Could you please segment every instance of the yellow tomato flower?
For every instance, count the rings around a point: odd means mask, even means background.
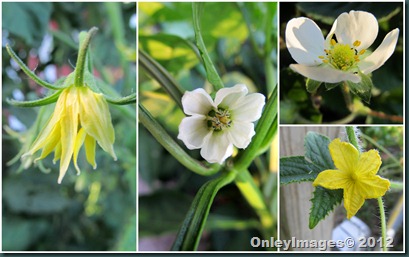
[[[364,203],[365,199],[382,197],[389,188],[390,184],[389,180],[382,178],[376,174],[380,167],[382,162],[377,150],[360,153],[351,143],[343,142],[338,138],[329,143],[329,150],[337,170],[326,170],[321,172],[317,177],[313,183],[314,186],[321,186],[328,189],[343,189],[344,206],[347,212],[347,218],[349,219],[357,213]]]
[[[60,159],[60,169],[58,181],[60,184],[67,170],[72,157],[78,175],[80,170],[77,164],[78,153],[84,143],[87,162],[96,170],[95,155],[96,141],[103,150],[107,152],[116,160],[116,156],[113,147],[115,136],[108,105],[102,94],[94,93],[91,89],[86,86],[75,86],[73,85],[64,89],[59,96],[54,112],[44,128],[42,130],[30,149],[23,157],[35,154],[38,150],[42,149],[41,156],[35,160],[43,159],[54,150],[54,163]]]

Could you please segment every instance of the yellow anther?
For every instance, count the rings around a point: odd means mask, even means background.
[[[356,40],[353,44],[353,46],[358,47],[359,45],[360,47],[361,41]]]
[[[333,39],[331,39],[331,42],[330,42],[332,46],[335,46],[336,45],[336,41]]]
[[[362,49],[359,53],[359,55],[363,55],[364,54],[366,50],[364,49]]]
[[[326,59],[322,60],[324,63],[328,63],[328,60],[324,60]]]
[[[323,56],[318,56],[318,58],[322,59],[326,58]]]

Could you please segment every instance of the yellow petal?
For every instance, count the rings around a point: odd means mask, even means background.
[[[338,189],[345,188],[351,181],[349,174],[345,172],[338,170],[326,170],[321,172],[320,172],[317,177],[313,183],[313,186],[321,186],[328,189]]]
[[[107,152],[116,160],[116,156],[113,148],[113,144],[115,140],[115,136],[108,105],[105,99],[102,94],[97,94],[85,86],[84,88],[81,88],[80,99],[80,117],[81,125],[86,131],[86,132],[96,140],[103,150]]]
[[[40,157],[36,158],[35,162],[36,161],[44,158],[54,150],[56,149],[56,147],[60,140],[61,136],[60,131],[61,129],[59,123],[57,123],[47,138],[44,143],[43,149]]]
[[[75,141],[78,129],[78,115],[79,111],[78,102],[78,91],[76,87],[72,87],[66,89],[69,93],[66,100],[65,110],[64,111],[60,122],[61,128],[61,145],[62,147],[60,165],[60,172],[58,180],[60,184],[68,168],[71,158],[73,154]]]
[[[60,95],[56,104],[54,111],[52,115],[45,126],[41,131],[28,152],[32,155],[37,151],[45,146],[49,140],[49,137],[52,132],[55,128],[56,125],[60,120],[62,116],[62,112],[64,111],[64,107],[67,95],[67,93],[65,89]]]
[[[86,158],[89,164],[93,165],[93,169],[96,169],[97,165],[95,161],[95,154],[96,142],[94,138],[88,135],[86,135],[85,142],[85,146]]]
[[[78,153],[79,153],[81,147],[84,142],[84,141],[86,134],[84,129],[82,127],[78,132],[77,136],[76,137],[74,146],[73,159],[74,165],[78,175],[80,174],[80,170],[77,164]]]
[[[362,206],[364,204],[365,198],[360,195],[360,192],[358,187],[356,187],[355,183],[349,183],[344,190],[343,194],[344,198],[344,206],[347,212],[347,218],[349,219],[357,213],[358,211]]]
[[[360,155],[356,169],[356,173],[359,174],[366,174],[368,173],[374,175],[377,173],[382,163],[381,158],[377,150],[370,150],[370,151],[362,153]]]
[[[61,157],[61,153],[62,149],[61,145],[61,141],[59,142],[58,143],[55,149],[53,163],[55,164]]]
[[[389,188],[390,184],[389,180],[379,177],[381,176],[375,175],[367,175],[365,176],[360,176],[358,181],[356,182],[356,186],[359,190],[359,194],[366,199],[371,198],[377,198],[383,196]]]
[[[335,165],[338,169],[343,171],[345,172],[352,173],[354,170],[358,162],[359,154],[358,150],[351,144],[346,142],[341,142],[340,138],[335,138],[329,145],[329,150]]]

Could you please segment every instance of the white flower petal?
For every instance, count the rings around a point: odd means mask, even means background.
[[[226,158],[227,158],[232,155],[233,151],[233,145],[229,140],[227,134],[227,133],[220,132],[216,132],[211,135],[205,142],[200,152],[202,157],[208,162],[211,163],[218,163],[222,164]]]
[[[351,81],[355,83],[360,82],[360,77],[354,74],[331,68],[328,66],[323,66],[313,67],[297,64],[291,64],[290,67],[294,71],[299,73],[304,76],[317,81],[331,83],[336,83],[344,81]]]
[[[325,55],[324,48],[324,38],[320,29],[317,24],[313,21],[307,18],[302,17],[292,19],[287,23],[286,30],[286,45],[292,57],[297,63],[311,66],[312,65],[317,65],[322,63],[322,60],[317,57]]]
[[[263,94],[257,93],[253,93],[242,97],[241,101],[237,102],[229,108],[231,111],[232,118],[234,121],[238,121],[253,122],[257,120],[261,117],[263,107],[265,103],[265,98]]]
[[[393,53],[395,49],[397,42],[399,34],[399,29],[394,29],[386,35],[380,46],[371,54],[363,60],[358,65],[360,69],[364,74],[368,74],[382,66],[389,58]]]
[[[214,100],[216,106],[219,107],[229,108],[229,107],[234,105],[237,101],[241,101],[239,99],[244,96],[248,93],[248,91],[247,87],[243,84],[238,84],[234,86],[229,88],[223,88],[219,90],[216,94],[215,98],[215,102]]]
[[[239,148],[243,149],[247,147],[251,141],[251,139],[255,134],[254,128],[254,124],[252,123],[244,122],[240,122],[234,121],[231,128],[227,131],[230,142],[231,142],[238,148]]]
[[[195,115],[193,114],[207,115],[210,110],[214,107],[215,107],[212,99],[208,93],[204,90],[204,89],[200,88],[192,91],[186,91],[182,98],[182,103],[184,111],[187,115]]]
[[[211,130],[208,129],[207,125],[206,116],[201,116],[195,115],[193,116],[184,118],[179,126],[179,130],[178,139],[182,140],[188,149],[198,149],[202,147],[205,141],[205,138],[211,134]]]
[[[330,32],[327,37],[327,41],[331,39],[333,34],[335,33],[337,41],[342,44],[349,44],[351,47],[356,40],[362,43],[356,48],[358,51],[362,49],[367,49],[373,43],[377,36],[378,32],[378,24],[377,20],[374,15],[368,12],[360,11],[351,11],[348,13],[343,13],[337,18],[332,27]]]

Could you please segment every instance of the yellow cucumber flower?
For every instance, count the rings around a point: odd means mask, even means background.
[[[376,175],[382,163],[379,153],[375,150],[371,150],[367,152],[360,153],[351,143],[343,142],[338,138],[332,141],[329,145],[329,150],[335,166],[337,170],[325,170],[319,173],[313,184],[315,186],[321,186],[328,189],[343,189],[344,206],[347,212],[347,218],[349,219],[357,213],[364,203],[365,199],[382,197],[389,188],[390,184],[389,180],[380,177]]]
[[[60,171],[58,181],[60,184],[67,170],[72,157],[78,175],[80,170],[77,164],[78,153],[82,145],[85,145],[86,160],[96,169],[95,156],[96,141],[103,150],[107,152],[116,160],[116,156],[113,147],[115,136],[110,114],[107,102],[102,94],[94,93],[88,86],[78,86],[72,85],[62,90],[55,107],[54,112],[44,128],[42,130],[30,149],[23,157],[33,155],[42,148],[41,156],[35,160],[43,159],[54,150],[54,163],[60,159]]]

